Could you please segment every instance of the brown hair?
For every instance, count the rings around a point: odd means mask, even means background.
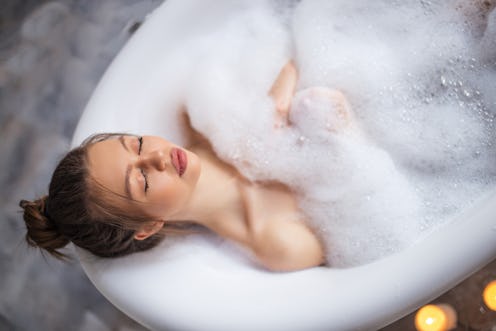
[[[33,201],[21,200],[20,207],[24,209],[24,219],[27,229],[26,240],[29,245],[43,249],[57,258],[64,259],[69,256],[58,251],[70,242],[100,257],[117,257],[149,249],[157,245],[162,239],[165,232],[176,233],[190,232],[191,223],[166,222],[163,230],[143,240],[135,240],[134,233],[143,222],[152,220],[150,216],[118,209],[115,199],[128,199],[110,191],[94,180],[89,174],[87,166],[87,151],[89,146],[94,143],[123,135],[124,134],[97,134],[88,138],[78,147],[70,151],[58,164],[53,174],[49,187],[49,194]]]

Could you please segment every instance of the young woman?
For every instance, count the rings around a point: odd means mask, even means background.
[[[30,245],[40,247],[60,259],[66,256],[58,251],[70,241],[100,257],[117,257],[151,248],[158,244],[165,234],[190,232],[192,227],[200,225],[247,248],[263,267],[276,271],[290,271],[321,265],[326,261],[320,240],[308,226],[291,190],[282,184],[273,182],[253,183],[246,180],[234,168],[217,158],[208,142],[191,128],[185,115],[185,129],[190,133],[188,149],[180,147],[160,137],[119,134],[102,134],[90,137],[79,147],[69,152],[55,169],[49,188],[49,194],[34,201],[21,200],[20,205],[24,210],[24,218],[27,228],[26,240]],[[290,125],[288,116],[297,80],[297,71],[291,60],[282,68],[269,93],[275,104],[275,127]],[[344,97],[336,91],[319,88],[309,93],[327,94],[340,111],[346,110]]]

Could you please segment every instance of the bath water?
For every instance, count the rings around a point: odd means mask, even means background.
[[[179,86],[194,127],[209,138],[219,156],[236,167],[248,178],[254,180],[276,179],[289,185],[297,192],[300,204],[311,225],[326,243],[327,257],[331,266],[346,267],[363,264],[404,249],[448,222],[483,193],[496,185],[495,119],[496,115],[496,11],[489,1],[404,0],[350,1],[303,0],[299,1],[219,1],[208,9],[198,0],[196,4],[204,9],[192,13],[190,21],[195,23],[184,39],[171,52],[164,86]],[[352,125],[333,131],[324,115],[316,112],[295,120],[295,126],[274,129],[274,105],[267,93],[280,69],[290,58],[294,59],[300,74],[297,91],[314,86],[325,86],[342,91],[347,97],[353,113]],[[196,3],[185,1],[185,6]]]

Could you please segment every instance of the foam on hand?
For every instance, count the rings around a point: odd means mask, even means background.
[[[347,1],[305,0],[299,2],[261,1],[233,4],[218,2],[223,18],[208,22],[200,12],[190,21],[203,25],[170,52],[180,55],[182,66],[171,64],[165,80],[170,85],[183,84],[184,101],[194,127],[210,139],[219,157],[237,167],[250,180],[276,179],[288,184],[299,194],[300,204],[310,223],[326,242],[329,265],[345,267],[366,263],[403,249],[449,220],[481,194],[494,185],[496,180],[496,154],[494,122],[496,115],[496,54],[494,50],[496,11],[479,14],[477,2],[463,6],[443,1],[400,1],[388,0],[351,2]],[[313,86],[325,86],[342,91],[348,100],[353,114],[351,124],[329,130],[335,123],[325,113],[325,104],[305,118],[300,108],[294,108],[294,126],[282,129],[274,129],[274,104],[267,94],[280,69],[290,58],[294,59],[300,73],[298,92]]]

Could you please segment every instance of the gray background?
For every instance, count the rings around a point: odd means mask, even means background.
[[[117,0],[95,1],[73,0],[56,1],[32,0],[2,0],[0,6],[0,227],[0,330],[79,330],[83,331],[140,330],[144,329],[114,308],[91,284],[77,262],[66,264],[40,254],[37,250],[28,248],[24,241],[24,227],[18,205],[19,200],[23,198],[31,200],[45,194],[55,164],[67,150],[78,119],[94,87],[112,59],[143,20],[148,12],[160,4],[163,0]],[[458,286],[434,301],[450,303],[458,312],[460,323],[456,330],[496,330],[496,313],[488,311],[484,306],[480,295],[485,284],[496,277],[496,260]],[[386,330],[414,330],[412,314],[384,329]]]

